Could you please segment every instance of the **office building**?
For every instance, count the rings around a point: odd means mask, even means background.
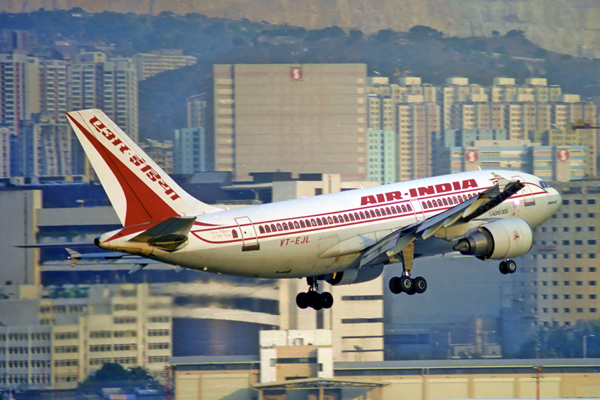
[[[559,191],[563,199],[563,206],[552,218],[536,229],[533,252],[523,257],[527,262],[521,264],[520,278],[515,284],[516,294],[521,300],[523,312],[530,315],[534,324],[546,326],[554,325],[569,326],[580,320],[595,320],[600,318],[600,309],[598,303],[600,275],[598,263],[598,243],[600,243],[600,227],[598,223],[600,214],[600,180],[585,180],[560,183],[554,183],[553,187]]]
[[[344,180],[363,180],[367,177],[366,159],[367,119],[365,90],[366,78],[366,64],[307,64],[289,65],[270,64],[243,65],[214,65],[214,113],[215,171],[232,171],[237,179],[248,179],[250,172],[289,171],[294,174],[305,173],[340,173]]]
[[[196,64],[198,58],[191,56],[185,56],[181,54],[181,51],[176,50],[170,51],[164,50],[151,53],[140,53],[133,55],[132,60],[136,70],[138,80],[141,81],[165,71],[177,69]]]
[[[566,181],[583,179],[586,174],[586,148],[582,146],[543,146],[538,143],[532,143],[527,140],[473,140],[471,144],[459,147],[447,147],[440,152],[436,171],[441,174],[474,171],[480,169],[504,169],[529,173],[546,180]]]

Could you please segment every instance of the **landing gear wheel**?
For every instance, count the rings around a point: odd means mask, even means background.
[[[414,278],[413,283],[414,289],[416,293],[421,294],[425,292],[427,288],[427,284],[426,280],[422,277],[418,277]]]
[[[297,306],[302,309],[306,309],[310,304],[310,299],[308,293],[304,292],[302,292],[297,295],[296,300]]]
[[[323,308],[326,309],[330,309],[333,304],[334,300],[332,295],[328,292],[324,292],[320,295],[321,299],[321,303]]]
[[[499,271],[504,275],[506,275],[508,272],[506,268],[506,263],[505,261],[501,261],[499,265]]]
[[[402,288],[400,284],[400,278],[398,277],[393,277],[389,282],[389,287],[391,292],[395,294],[398,294],[402,292]]]
[[[321,296],[318,292],[314,291],[309,291],[308,294],[310,301],[310,305],[313,309],[317,310],[321,310],[323,307],[322,297]]]
[[[413,281],[410,277],[406,276],[401,276],[399,282],[401,290],[401,291],[405,292],[409,294],[412,294],[413,290]]]
[[[515,273],[517,269],[517,265],[515,261],[513,260],[507,260],[505,263],[505,269],[507,272],[507,273],[511,274]]]

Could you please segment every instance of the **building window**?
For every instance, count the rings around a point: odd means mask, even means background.
[[[581,218],[581,215],[583,214],[579,213],[575,213],[575,218]]]
[[[582,267],[576,267],[576,272],[582,272]]]
[[[576,281],[576,285],[578,286],[582,286],[582,281]]]
[[[595,213],[588,213],[588,218],[595,218]]]
[[[577,308],[576,311],[578,313],[582,313],[583,312],[583,308]]]
[[[589,272],[596,272],[596,267],[589,267]]]
[[[583,241],[581,240],[575,240],[575,245],[582,245],[583,243]]]
[[[589,226],[588,229],[588,231],[592,232],[595,231],[595,226]]]
[[[589,280],[589,285],[592,286],[596,286],[596,281],[594,280],[590,281]]]
[[[597,297],[597,295],[595,294],[590,294],[589,297],[589,299],[596,299]]]
[[[596,204],[596,200],[594,199],[588,199],[587,202],[588,205],[591,205]],[[564,202],[563,203],[564,205]]]
[[[590,240],[588,240],[588,245],[596,245],[596,240],[594,239]]]
[[[597,311],[597,309],[595,308],[590,308],[589,311],[591,313],[596,313]]]

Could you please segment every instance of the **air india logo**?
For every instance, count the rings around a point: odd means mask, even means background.
[[[468,163],[474,163],[478,161],[478,153],[475,151],[474,151],[470,150],[472,151],[467,151],[465,155],[465,158]]]
[[[565,162],[569,160],[570,158],[570,154],[568,150],[564,149],[560,149],[557,153],[557,157],[558,161],[563,162]]]
[[[290,76],[292,80],[302,80],[303,74],[302,68],[298,67],[292,67],[290,71]]]

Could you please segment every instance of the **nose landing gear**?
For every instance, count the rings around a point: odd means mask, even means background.
[[[297,306],[302,309],[310,307],[316,310],[327,309],[331,308],[333,304],[334,300],[332,295],[328,292],[318,293],[318,280],[314,277],[307,277],[307,282],[309,286],[308,292],[302,292],[297,295],[296,300]]]

